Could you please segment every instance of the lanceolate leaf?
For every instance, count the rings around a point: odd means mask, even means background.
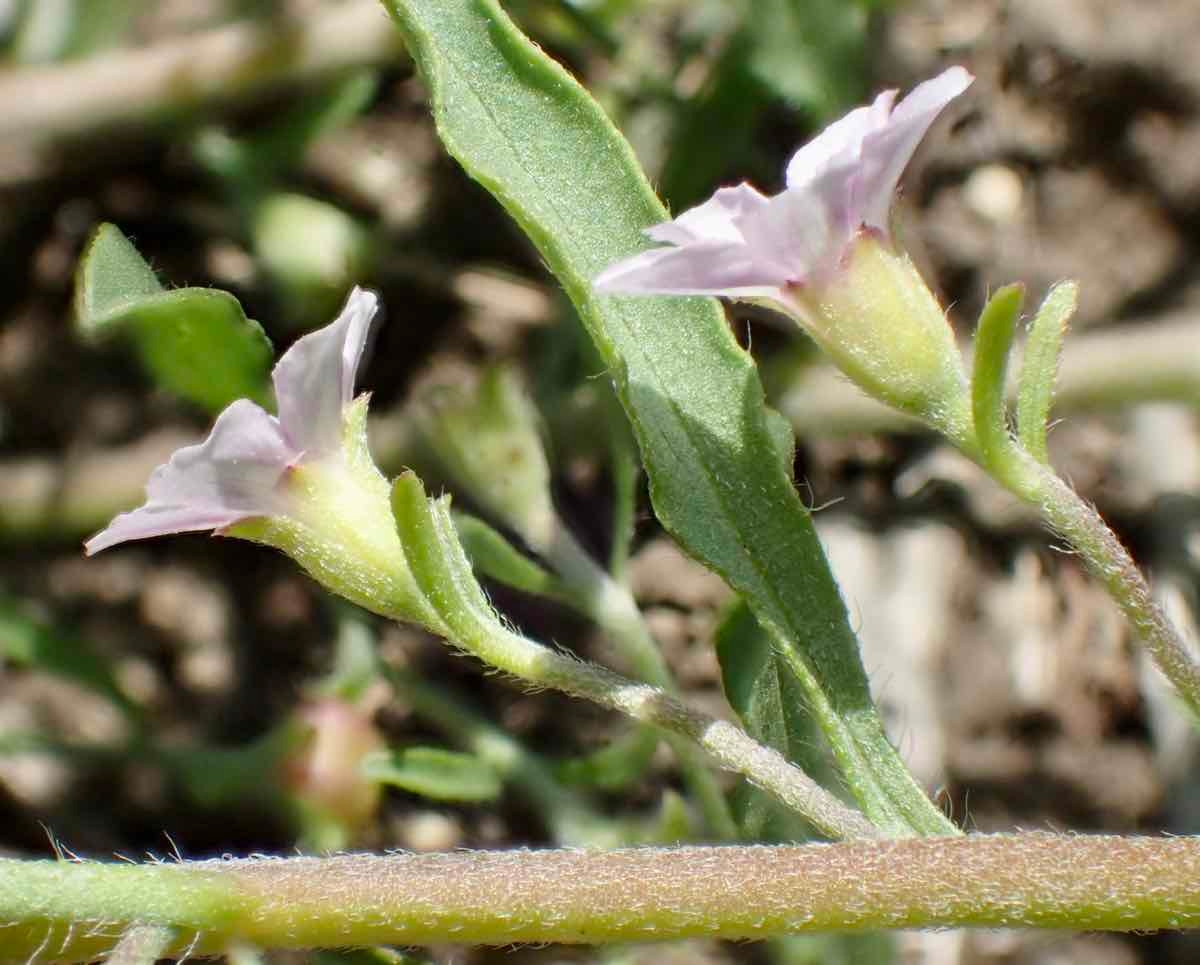
[[[870,818],[890,833],[952,830],[905,771],[882,732],[845,610],[809,519],[780,459],[780,448],[772,437],[757,371],[729,333],[716,303],[705,299],[638,299],[596,296],[590,280],[610,263],[646,244],[640,230],[667,217],[628,147],[586,91],[520,33],[494,0],[386,0],[427,83],[440,135],[451,154],[500,201],[526,232],[563,285],[606,364],[638,438],[658,518],[687,549],[723,575],[743,595],[809,693],[809,705],[825,731],[860,803]]]

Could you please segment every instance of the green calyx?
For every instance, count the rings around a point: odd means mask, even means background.
[[[227,534],[273,546],[292,558],[327,589],[373,612],[396,619],[422,624],[437,632],[441,624],[416,586],[402,545],[392,522],[389,484],[374,464],[367,448],[366,430],[367,396],[361,396],[345,410],[343,446],[339,452],[324,457],[305,459],[292,468],[285,483],[290,508],[288,514],[247,520],[230,528]]]
[[[864,233],[851,245],[836,276],[826,284],[796,289],[783,305],[851,380],[869,395],[918,418],[953,438],[960,437],[962,428],[970,425],[970,396],[961,356],[945,314],[909,257],[871,233]]]

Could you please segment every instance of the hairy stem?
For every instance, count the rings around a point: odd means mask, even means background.
[[[807,818],[822,833],[833,838],[876,836],[879,832],[862,814],[849,808],[776,751],[759,743],[733,724],[696,713],[659,688],[635,682],[606,669],[540,645],[505,627],[478,586],[459,540],[446,501],[429,501],[417,477],[404,473],[392,487],[392,506],[412,575],[443,626],[437,632],[487,664],[535,686],[548,687],[589,700],[695,743],[722,768],[746,777]]]
[[[454,642],[491,665],[531,683],[550,687],[597,703],[698,745],[722,769],[741,774],[804,816],[824,834],[834,838],[873,837],[880,833],[859,812],[852,810],[773,749],[760,744],[735,725],[697,713],[656,687],[633,682],[605,669],[549,649],[510,632],[482,626],[479,633],[455,635]]]
[[[571,588],[581,609],[606,633],[640,679],[674,695],[678,692],[676,681],[636,602],[628,588],[611,577],[582,547],[567,528],[559,521],[553,539],[540,551],[565,585]],[[678,760],[685,781],[713,832],[724,840],[735,840],[739,833],[726,799],[702,755],[691,742],[669,735],[668,740]]]
[[[1154,599],[1150,587],[1129,553],[1096,510],[1051,470],[1019,450],[1014,473],[1008,473],[1003,480],[1014,492],[1038,507],[1044,519],[1078,554],[1094,577],[1098,579],[1132,625],[1160,671],[1171,683],[1196,720],[1200,722],[1200,668],[1192,651]]]
[[[1155,601],[1146,580],[1124,546],[1096,510],[1051,469],[1022,448],[1006,427],[1003,399],[993,401],[994,424],[989,431],[980,422],[977,397],[976,430],[947,435],[950,441],[1016,496],[1037,509],[1046,523],[1070,545],[1124,613],[1162,674],[1170,681],[1196,721],[1200,721],[1200,668],[1190,648]],[[1003,345],[996,354],[1002,365],[1009,346]]]
[[[621,829],[616,822],[596,812],[570,788],[562,785],[555,777],[550,765],[503,730],[480,717],[467,705],[448,692],[407,669],[388,667],[387,674],[400,699],[408,703],[418,715],[430,722],[454,741],[484,760],[534,808],[556,840],[562,844],[591,847],[611,847],[618,843]]]
[[[912,927],[1039,927],[1127,931],[1200,926],[1200,840],[1029,834],[865,841],[825,845],[438,854],[348,855],[329,858],[250,859],[147,865],[0,860],[0,952],[0,960],[23,960],[38,952],[59,960],[89,960],[110,951],[131,925],[174,930],[167,954],[218,954],[233,945],[288,949],[386,944],[563,942],[602,943],[706,937],[753,939],[793,933]]]

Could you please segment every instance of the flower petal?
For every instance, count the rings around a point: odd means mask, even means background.
[[[849,164],[828,169],[802,192],[788,190],[770,199],[769,204],[739,220],[738,225],[754,255],[756,263],[765,267],[771,263],[788,283],[801,284],[825,277],[837,264],[846,245],[851,239],[856,229],[847,216],[847,197],[853,186],[854,166]]]
[[[970,86],[974,78],[962,67],[956,66],[948,69],[938,76],[919,85],[895,108],[886,126],[867,135],[862,147],[861,170],[861,194],[858,200],[862,224],[888,233],[888,215],[899,180],[916,149],[930,127],[948,104]]]
[[[860,157],[863,142],[868,134],[883,127],[887,122],[897,91],[889,90],[879,94],[871,105],[857,108],[823,130],[818,136],[795,152],[788,164],[785,177],[788,190],[803,190],[833,166],[855,161]]]
[[[734,222],[738,218],[768,203],[768,198],[745,182],[734,187],[718,189],[709,200],[684,212],[673,220],[646,229],[645,234],[655,241],[680,245],[703,240],[736,242],[743,239]]]
[[[286,511],[286,501],[278,489],[279,479],[301,455],[282,431],[279,421],[249,400],[237,400],[222,412],[205,442],[177,450],[167,463],[155,469],[146,487],[147,501],[142,507],[116,517],[109,526],[84,544],[88,556],[120,542],[153,536],[220,528],[254,516],[275,515]]]
[[[321,453],[333,452],[341,448],[343,408],[352,400],[354,381],[378,302],[376,294],[356,287],[351,293],[339,317],[329,325],[296,341],[277,363],[272,375],[279,409],[279,421],[287,437],[298,450]]]
[[[594,280],[597,291],[637,294],[716,294],[737,297],[772,297],[784,286],[824,282],[838,269],[851,242],[864,226],[887,233],[887,216],[899,177],[924,134],[942,109],[973,81],[963,68],[953,68],[922,84],[894,108],[896,90],[883,92],[869,105],[852,111],[794,154],[787,168],[787,190],[768,199],[747,184],[719,190],[706,202],[646,231],[651,239],[677,247],[644,252],[610,266]]]
[[[737,297],[769,296],[787,281],[787,273],[772,264],[765,267],[756,261],[754,249],[745,244],[733,242],[701,241],[678,247],[662,248],[644,252],[611,265],[595,279],[594,286],[598,292],[609,294],[725,295]]]

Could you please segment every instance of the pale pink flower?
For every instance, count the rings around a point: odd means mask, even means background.
[[[837,272],[849,247],[864,229],[890,239],[889,212],[900,177],[923,137],[945,106],[968,87],[974,78],[962,67],[954,67],[919,85],[893,108],[897,91],[882,92],[871,105],[856,108],[797,151],[786,168],[786,190],[769,198],[746,183],[718,190],[710,200],[644,232],[653,240],[670,246],[640,253],[611,265],[594,280],[595,289],[604,293],[702,295],[779,299],[792,287],[823,284]]]
[[[153,472],[146,486],[146,502],[139,508],[116,517],[109,526],[84,544],[89,555],[122,542],[181,532],[219,530],[253,517],[288,516],[293,499],[283,482],[291,469],[303,463],[343,459],[343,414],[353,397],[354,381],[377,305],[375,294],[355,288],[338,318],[325,328],[302,337],[281,357],[272,374],[279,414],[275,417],[245,398],[232,403],[219,416],[205,442],[180,449]]]

